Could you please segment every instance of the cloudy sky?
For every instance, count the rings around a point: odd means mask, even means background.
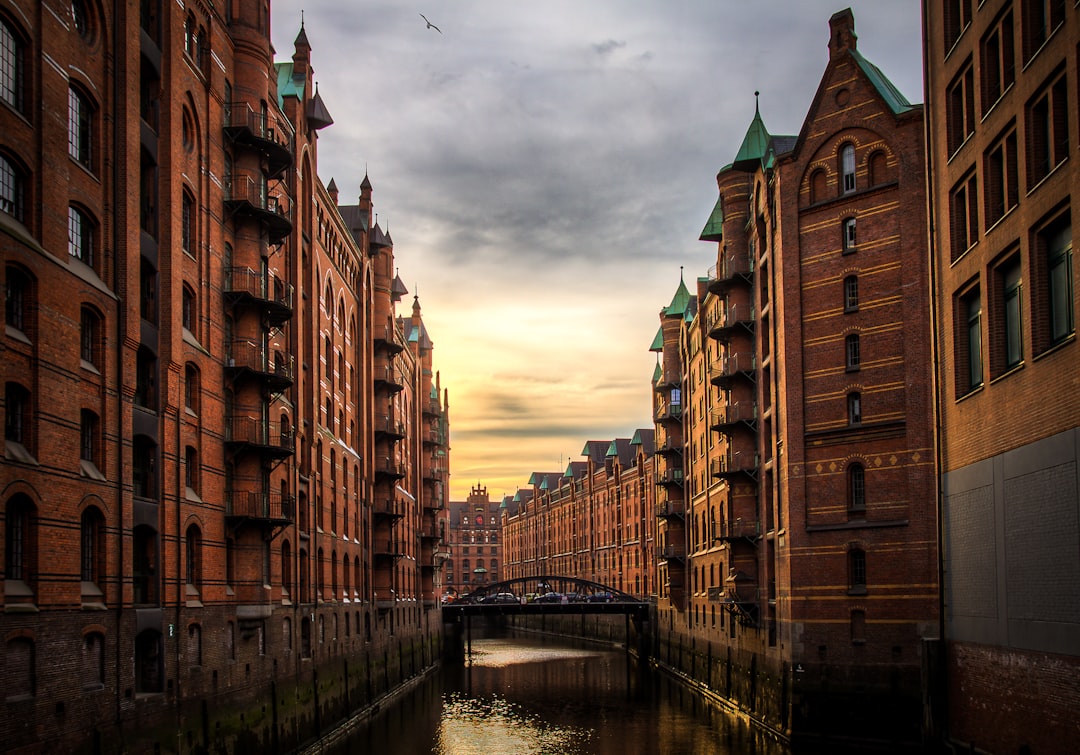
[[[341,3],[273,0],[272,35],[279,59],[290,58],[303,11],[316,81],[335,123],[319,135],[319,178],[336,180],[343,203],[354,203],[365,171],[371,178],[379,223],[391,233],[402,280],[420,300],[443,384],[450,391],[452,500],[463,499],[473,484],[486,484],[493,499],[525,485],[532,471],[559,471],[579,455],[586,440],[631,436],[636,428],[651,427],[650,383],[656,356],[647,351],[684,268],[688,285],[715,262],[715,245],[697,240],[716,199],[715,173],[732,160],[754,113],[754,90],[761,90],[760,111],[770,133],[797,134],[827,62],[828,18],[846,4],[811,0],[425,0],[418,5],[397,0],[353,0]],[[923,101],[918,0],[864,0],[852,4],[860,48],[914,103]],[[442,31],[428,29],[421,12]]]

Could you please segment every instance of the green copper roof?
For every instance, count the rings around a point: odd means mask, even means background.
[[[722,195],[717,200],[713,210],[699,238],[701,241],[711,241],[718,242],[722,240],[723,234],[723,222]]]
[[[615,441],[612,441],[606,453],[606,457],[614,457],[618,455],[618,451],[617,446]]]
[[[770,136],[761,118],[759,110],[756,104],[755,109],[755,115],[748,129],[734,161],[732,166],[744,170],[753,170],[759,165],[766,154],[768,148]]]
[[[653,376],[652,381],[654,385],[661,379],[663,375],[663,371],[661,366],[659,362],[658,362],[655,367]]]
[[[665,315],[672,316],[684,315],[690,303],[690,294],[681,276],[680,277],[680,282],[677,290],[670,304],[664,312]]]
[[[642,445],[641,432],[640,428],[635,432],[630,442],[631,445],[638,445],[638,446]]]
[[[649,348],[650,351],[659,352],[663,351],[663,332],[662,327],[659,327],[652,343]]]
[[[278,103],[279,107],[283,107],[284,98],[288,96],[293,96],[299,98],[302,102],[304,95],[304,86],[305,82],[303,78],[294,79],[293,75],[293,63],[289,61],[274,64],[277,71]]]
[[[873,64],[852,48],[849,52],[894,113],[898,115],[911,110],[913,106],[889,79]]]

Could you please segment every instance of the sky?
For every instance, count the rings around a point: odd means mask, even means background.
[[[352,0],[340,3],[273,0],[272,37],[278,60],[289,60],[303,15],[318,90],[336,123],[318,133],[319,177],[337,184],[342,204],[354,204],[365,173],[370,177],[379,224],[392,235],[400,276],[410,292],[398,308],[406,316],[418,295],[442,384],[449,391],[451,500],[463,500],[475,484],[486,487],[493,501],[526,486],[532,471],[563,471],[588,441],[631,437],[637,428],[651,428],[651,380],[657,356],[648,350],[682,274],[690,289],[715,261],[716,245],[697,240],[717,198],[716,172],[732,161],[755,112],[755,91],[760,91],[760,113],[771,134],[798,134],[827,63],[830,15],[848,5],[814,0],[481,0]],[[911,102],[923,102],[919,0],[865,0],[851,3],[860,52],[882,70]]]

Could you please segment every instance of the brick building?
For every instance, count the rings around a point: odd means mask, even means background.
[[[447,555],[443,568],[444,592],[453,597],[506,578],[503,559],[503,542],[501,522],[501,511],[504,501],[491,501],[487,489],[478,484],[472,488],[466,501],[451,501],[448,506],[448,534],[444,545]]]
[[[798,136],[773,136],[756,113],[733,161],[716,176],[720,195],[701,237],[717,245],[716,264],[691,294],[683,282],[662,315],[655,413],[658,438],[683,438],[682,453],[663,454],[657,471],[661,584],[659,611],[660,659],[706,681],[756,719],[797,739],[832,733],[918,741],[924,640],[938,635],[936,528],[922,107],[911,105],[859,51],[850,10],[830,19],[828,64]]]
[[[1072,209],[1079,206],[1080,172],[1076,152],[1080,137],[1080,10],[1074,2],[1033,0],[951,0],[923,4],[927,93],[938,406],[945,624],[949,710],[945,728],[954,741],[993,752],[1065,752],[1080,734],[1080,534],[1077,512],[1080,504],[1080,347],[1076,342],[1078,271],[1073,259]]]
[[[642,598],[655,594],[655,519],[653,515],[653,474],[654,439],[653,430],[639,430],[630,438],[586,442],[582,451],[583,461],[570,461],[564,473],[532,473],[528,485],[503,504],[502,530],[505,546],[504,579],[553,575],[566,576],[596,582]]]
[[[433,659],[439,634],[437,545],[447,466],[448,417],[417,300],[410,316],[395,309],[405,291],[394,275],[393,241],[373,221],[372,186],[365,176],[356,205],[339,206],[336,184],[319,181],[317,137],[333,121],[313,85],[310,44],[302,26],[290,60],[274,63],[268,3],[139,2],[103,13],[98,4],[4,1],[0,2],[0,245],[6,294],[5,331],[0,347],[4,387],[5,459],[0,471],[4,529],[0,664],[5,684],[0,730],[4,747],[234,747],[246,737],[272,749],[290,749]]]

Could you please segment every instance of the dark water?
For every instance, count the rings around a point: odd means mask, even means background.
[[[350,739],[332,750],[336,753],[376,753],[380,755],[566,755],[648,753],[671,755],[788,755],[786,750],[744,724],[703,706],[695,696],[668,678],[640,669],[621,651],[529,637],[474,640],[471,666],[448,666],[384,709]]]

